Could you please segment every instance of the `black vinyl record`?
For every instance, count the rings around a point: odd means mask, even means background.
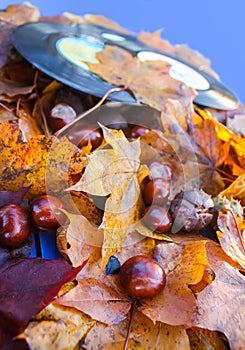
[[[13,34],[13,43],[17,50],[31,63],[40,70],[58,81],[78,90],[99,97],[104,96],[107,91],[115,86],[103,80],[88,69],[84,61],[96,62],[96,52],[103,50],[106,45],[116,45],[128,51],[142,61],[151,60],[161,60],[169,62],[172,66],[170,74],[173,78],[181,81],[194,88],[197,92],[194,102],[199,105],[222,110],[231,110],[237,107],[238,102],[234,94],[230,91],[219,81],[205,72],[198,69],[187,62],[159,50],[156,50],[142,43],[134,37],[130,35],[126,35],[103,27],[86,23],[77,25],[68,25],[46,22],[36,22],[22,25],[16,28]],[[126,103],[136,103],[134,97],[126,91],[114,92],[110,95],[110,99]]]

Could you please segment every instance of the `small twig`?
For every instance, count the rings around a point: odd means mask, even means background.
[[[18,115],[17,115],[9,108],[2,103],[0,101],[0,106],[7,111],[12,114],[16,117],[18,117]]]
[[[227,177],[225,179],[231,182],[235,181],[234,180],[234,176],[233,176],[227,172],[219,168],[215,168],[216,171],[225,176]]]
[[[132,302],[130,310],[129,318],[129,322],[126,336],[123,348],[123,350],[126,350],[128,345],[130,333],[131,333],[133,317],[135,312],[135,304],[136,303]]]
[[[117,87],[119,88],[113,88],[107,91],[98,103],[94,106],[88,110],[81,114],[75,119],[70,123],[66,125],[62,128],[57,131],[54,135],[54,136],[58,137],[63,133],[66,131],[75,124],[86,116],[93,112],[101,106],[111,93],[123,91],[127,89],[126,87],[121,88]]]

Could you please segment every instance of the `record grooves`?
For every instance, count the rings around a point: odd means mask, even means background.
[[[115,87],[90,71],[82,61],[81,56],[86,56],[86,60],[93,62],[96,60],[96,52],[101,51],[107,45],[116,45],[128,51],[142,61],[149,60],[159,60],[168,61],[172,66],[170,73],[173,78],[184,82],[188,85],[196,89],[197,95],[194,102],[199,105],[222,110],[231,110],[237,107],[238,102],[233,93],[229,90],[220,82],[210,75],[198,69],[187,62],[161,51],[152,48],[142,43],[132,36],[123,34],[100,26],[85,23],[73,26],[47,22],[36,22],[22,25],[16,28],[13,34],[13,43],[17,50],[31,63],[37,68],[53,78],[69,86],[85,93],[100,97],[104,96],[107,91]],[[110,94],[110,99],[121,102],[132,104],[136,104],[134,97],[126,91],[121,91]]]

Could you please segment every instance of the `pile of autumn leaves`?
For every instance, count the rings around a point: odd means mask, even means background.
[[[218,122],[218,111],[199,109],[193,105],[194,90],[169,77],[169,66],[163,62],[141,63],[121,48],[107,47],[98,57],[100,64],[90,66],[91,70],[113,84],[126,87],[133,93],[137,101],[158,111],[154,122],[155,128],[138,140],[129,141],[122,132],[100,125],[104,136],[103,146],[92,152],[89,146],[80,150],[65,137],[57,138],[43,133],[40,110],[48,110],[61,84],[54,82],[37,88],[35,81],[35,69],[11,50],[11,32],[15,26],[30,21],[44,20],[37,9],[26,5],[12,6],[0,15],[1,22],[0,37],[2,44],[0,51],[0,151],[1,191],[16,191],[28,187],[27,199],[47,192],[59,195],[64,200],[69,224],[57,232],[57,243],[60,251],[65,258],[54,260],[14,258],[1,249],[0,325],[4,332],[5,348],[20,346],[19,340],[24,339],[31,349],[113,349],[123,349],[127,337],[129,349],[225,349],[228,342],[231,349],[239,350],[244,348],[244,285],[245,253],[243,208],[245,171],[244,138]],[[181,191],[187,191],[200,188],[212,197],[216,210],[215,223],[212,227],[217,236],[216,242],[195,231],[187,232],[180,227],[177,233],[159,234],[146,228],[141,221],[144,204],[141,195],[142,180],[149,175],[149,165],[153,159],[171,166],[174,175],[171,185],[171,200]],[[157,297],[136,303],[132,314],[132,301],[120,284],[117,275],[106,275],[104,269],[113,254],[122,263],[136,254],[144,254],[157,260],[167,273],[166,287]],[[141,33],[138,38],[152,46],[185,58],[190,51],[186,46],[173,47],[159,38],[159,33]],[[98,16],[86,16],[82,18],[67,14],[50,20],[64,23],[97,22],[119,31],[126,31],[114,23]],[[191,56],[195,66],[204,66],[210,74],[214,74],[203,57],[194,51]],[[106,199],[103,214],[94,205],[89,196],[99,196]],[[240,106],[236,112],[241,115],[244,107]],[[132,328],[127,336],[129,322]],[[167,78],[162,80],[162,71]]]

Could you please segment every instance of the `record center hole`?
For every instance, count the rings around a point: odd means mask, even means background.
[[[170,70],[170,76],[174,79],[178,80],[195,89],[200,90],[208,90],[210,86],[209,81],[205,78],[198,72],[189,66],[177,60],[166,55],[154,52],[148,51],[140,51],[137,55],[138,59],[142,62],[147,61],[155,61],[159,60],[161,61],[168,62],[172,66]]]
[[[82,37],[66,37],[58,39],[56,43],[56,48],[58,52],[63,58],[72,63],[86,70],[90,70],[86,63],[87,62],[96,64],[98,61],[96,56],[97,52],[103,51],[105,47],[103,43],[91,36],[84,36]]]

